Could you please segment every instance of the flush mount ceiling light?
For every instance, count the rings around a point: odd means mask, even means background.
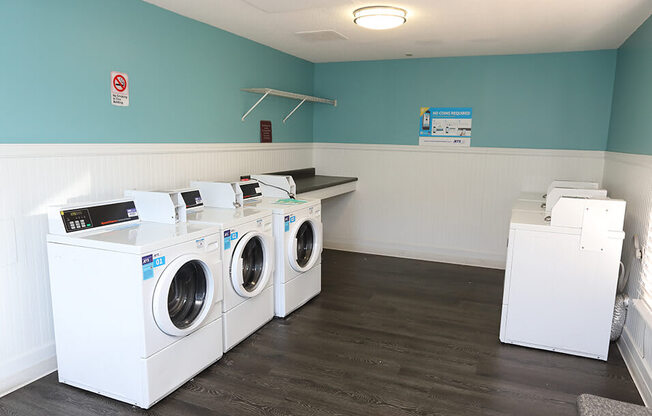
[[[406,10],[400,8],[388,6],[370,6],[357,9],[353,13],[355,23],[365,28],[376,30],[380,30],[391,29],[400,26],[406,22]]]

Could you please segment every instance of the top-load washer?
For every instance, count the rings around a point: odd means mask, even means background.
[[[219,227],[200,224],[165,224],[144,222],[140,219],[134,202],[130,200],[116,200],[96,203],[73,205],[50,209],[47,242],[59,381],[147,409],[222,356],[222,263],[219,255],[222,239]]]
[[[607,191],[603,189],[599,189],[599,184],[595,182],[567,181],[563,180],[554,180],[549,186],[546,193],[522,193],[514,204],[512,208],[521,211],[531,211],[551,213],[552,209],[559,199],[563,197],[598,198],[607,198]]]
[[[141,215],[148,217],[166,219],[173,221],[173,217],[178,217],[180,221],[186,221],[190,224],[214,225],[220,229],[222,244],[221,254],[214,254],[222,259],[224,298],[222,306],[223,322],[223,347],[225,352],[231,349],[274,317],[274,291],[273,287],[274,257],[274,246],[272,232],[272,217],[270,212],[250,208],[229,209],[204,206],[205,199],[196,188],[192,188],[166,192],[127,191],[135,200]],[[161,211],[163,204],[174,208],[175,214],[170,214],[170,209]]]
[[[500,335],[501,342],[606,360],[610,342],[610,334],[624,232],[623,225],[626,203],[621,199],[563,197],[553,206],[550,217],[544,212],[513,210],[510,223]]]
[[[275,300],[275,316],[285,317],[321,292],[321,256],[323,244],[323,229],[321,219],[321,201],[317,199],[295,199],[296,187],[291,176],[269,175],[255,175],[250,179],[227,183],[199,182],[192,184],[200,188],[204,200],[216,205],[224,207],[239,206],[271,211],[273,215],[273,229],[276,257],[276,266],[274,276]]]

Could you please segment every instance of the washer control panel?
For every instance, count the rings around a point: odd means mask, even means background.
[[[139,219],[137,210],[133,201],[125,201],[101,205],[82,207],[60,211],[60,215],[66,232],[67,233],[96,228],[108,225],[138,220]]]
[[[63,211],[61,213],[62,217],[66,231],[66,232],[70,232],[88,228],[92,228],[93,226],[88,209],[77,209],[79,210]]]

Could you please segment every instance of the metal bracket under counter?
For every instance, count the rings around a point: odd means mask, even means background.
[[[297,195],[298,197],[309,198],[325,199],[351,192],[356,190],[358,177],[348,177],[316,175],[315,168],[300,169],[280,172],[273,172],[268,174],[279,175],[287,175],[291,176],[295,182]]]

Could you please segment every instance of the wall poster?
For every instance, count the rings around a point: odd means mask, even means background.
[[[419,145],[456,146],[470,146],[471,138],[472,114],[472,108],[436,107],[421,107],[420,111],[419,128]]]

